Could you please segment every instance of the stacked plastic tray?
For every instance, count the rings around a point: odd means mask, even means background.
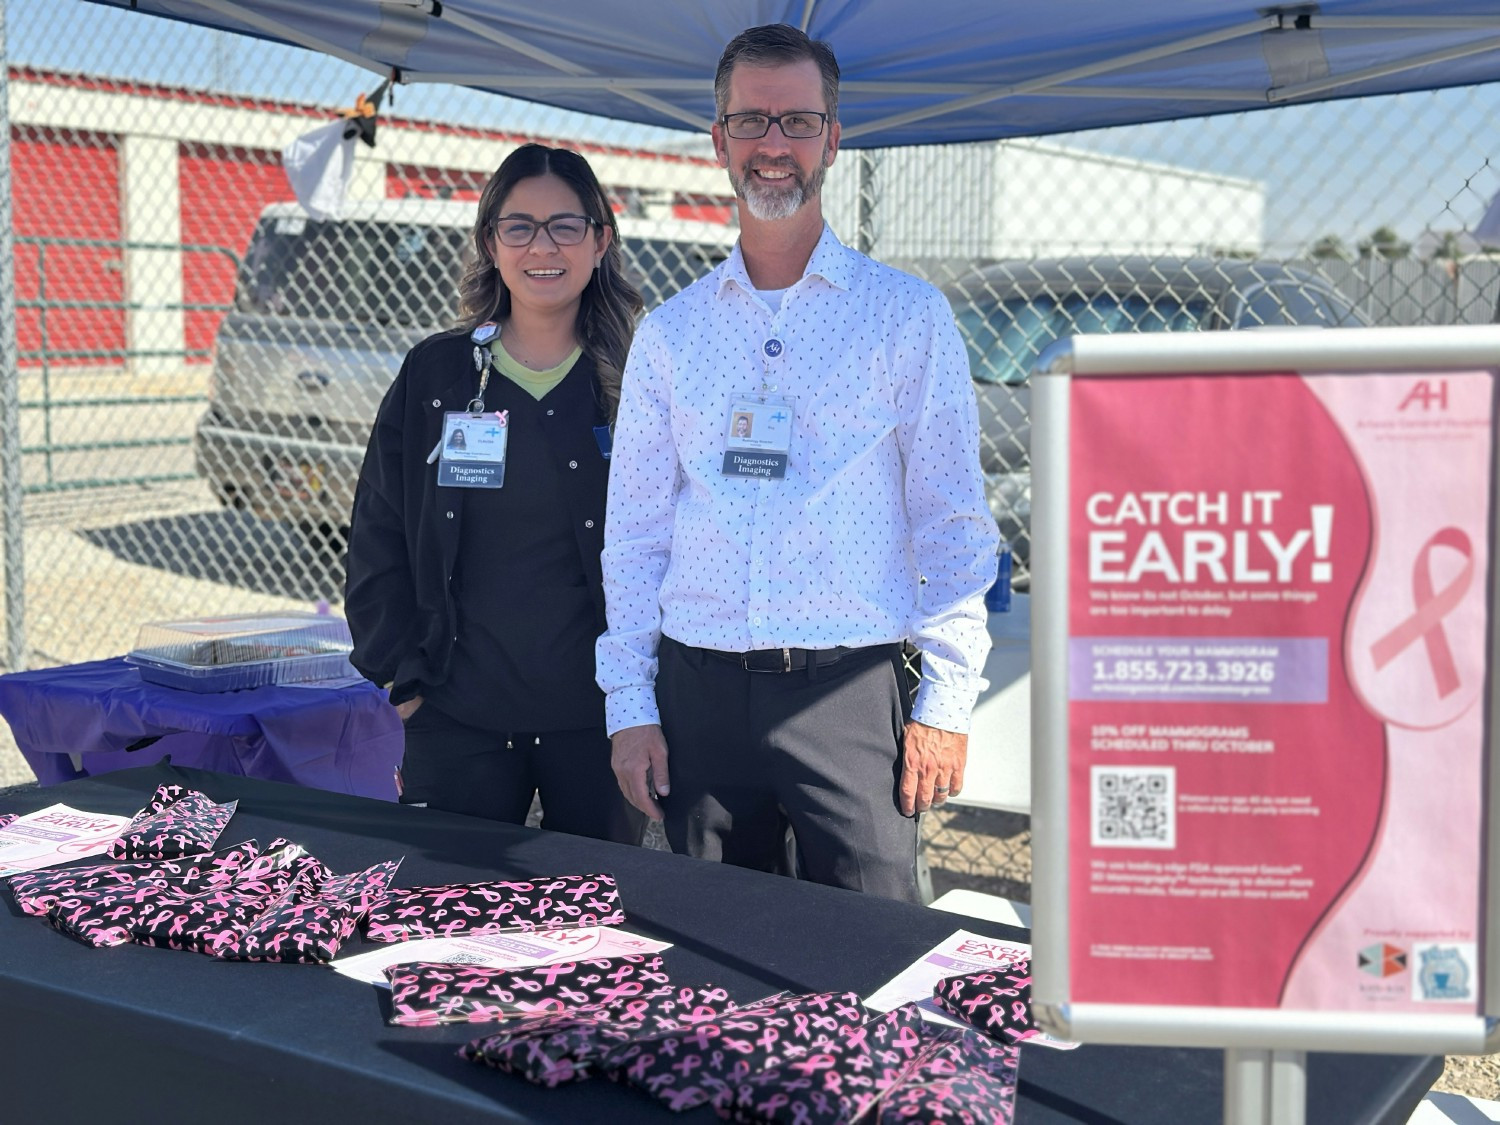
[[[280,613],[239,615],[145,624],[140,629],[136,646],[124,659],[139,668],[143,679],[156,684],[202,693],[231,691],[268,685],[342,678],[355,674],[347,659],[352,647],[347,621],[335,616],[310,613]]]

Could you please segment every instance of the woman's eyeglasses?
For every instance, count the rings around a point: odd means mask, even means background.
[[[552,242],[558,246],[570,246],[580,244],[589,232],[590,227],[599,225],[597,221],[587,216],[563,214],[555,215],[542,221],[520,216],[501,217],[492,221],[491,229],[501,244],[508,247],[519,248],[529,246],[535,239],[539,231],[545,229]]]

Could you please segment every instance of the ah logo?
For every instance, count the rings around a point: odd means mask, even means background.
[[[1422,379],[1417,382],[1398,406],[1398,411],[1404,412],[1415,403],[1419,403],[1425,412],[1434,409],[1443,410],[1448,409],[1448,390],[1446,380],[1430,380]]]

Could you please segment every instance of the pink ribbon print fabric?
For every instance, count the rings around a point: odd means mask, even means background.
[[[706,985],[699,987],[670,986],[650,994],[615,1002],[606,1002],[559,1012],[539,1012],[506,1020],[501,1031],[467,1044],[459,1055],[550,1088],[599,1075],[607,1056],[641,1036],[686,1027],[720,1018],[734,1007],[724,989]]]
[[[586,1009],[620,1013],[622,1018],[644,1018],[644,1001],[673,992],[659,955],[629,955],[618,958],[559,963],[521,969],[499,969],[476,966],[421,962],[393,965],[385,970],[392,992],[392,1025],[420,1026],[452,1022],[494,1022],[518,1015]]]
[[[298,845],[279,838],[263,851],[253,839],[222,851],[177,858],[38,871],[11,877],[9,889],[23,912],[44,918],[52,927],[91,946],[104,947],[133,943],[204,953],[217,959],[320,963],[332,959],[375,901],[383,897],[401,861],[387,861],[350,875],[336,875]]]
[[[1002,1045],[972,1031],[928,1026],[914,1003],[870,1019],[854,993],[801,995],[734,1008],[719,990],[678,990],[671,997],[645,998],[646,1020],[618,1005],[539,1013],[508,1020],[501,1031],[466,1045],[460,1055],[549,1088],[601,1074],[643,1090],[676,1112],[710,1104],[721,1117],[742,1122],[832,1123],[856,1121],[985,1123],[1011,1125],[1014,1113],[1020,1045]]]
[[[1002,1045],[968,1030],[945,1029],[927,1032],[930,1038],[905,1076],[880,1099],[876,1125],[908,1125],[912,1122],[952,1123],[956,1125],[1013,1125],[1020,1051],[1020,1045]]]
[[[576,984],[612,963],[579,962],[546,981],[547,1002],[564,998],[598,999],[570,1008],[509,1015],[499,1003],[488,1014],[504,1021],[501,1030],[465,1045],[460,1056],[548,1087],[601,1075],[636,1087],[678,1112],[710,1104],[721,1117],[740,1122],[785,1122],[803,1125],[843,1122],[944,1122],[1011,1125],[1014,1116],[1021,1041],[1038,1033],[1029,1016],[1029,976],[1027,964],[947,980],[937,987],[983,1032],[925,1024],[919,1008],[911,1003],[871,1019],[856,993],[783,994],[737,1008],[722,989],[666,987],[632,996],[602,995],[596,980],[584,989]],[[430,983],[443,989],[423,998],[423,1007],[442,1007],[444,996],[468,982],[496,982],[502,977],[461,966],[411,965],[388,969],[394,990]],[[618,980],[656,983],[663,978],[659,957],[622,959]],[[529,992],[514,973],[504,983],[513,996]]]
[[[1032,1021],[1030,1000],[1031,984],[1029,961],[1020,961],[1001,968],[952,976],[939,981],[934,990],[934,1000],[937,1006],[982,1033],[1004,1044],[1019,1043],[1043,1034]]]
[[[397,942],[411,939],[572,928],[621,924],[625,917],[614,876],[605,874],[571,875],[525,881],[499,881],[393,890],[369,915],[365,936],[375,942]]]
[[[733,1102],[736,1084],[763,1070],[784,1065],[815,1050],[824,1050],[836,1044],[841,1032],[864,1023],[865,1011],[856,993],[829,993],[796,996],[779,1002],[731,1010],[719,1019],[640,1037],[606,1056],[602,1069],[613,1078],[642,1089],[677,1112],[710,1103],[728,1105]]]
[[[109,857],[119,860],[168,859],[211,851],[235,811],[237,801],[218,805],[202,793],[176,784],[161,784],[150,801],[131,821],[110,848]]]

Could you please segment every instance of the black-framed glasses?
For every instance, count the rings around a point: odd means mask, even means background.
[[[590,227],[599,225],[597,221],[587,216],[567,214],[560,214],[541,221],[522,216],[502,216],[492,221],[490,226],[500,243],[506,247],[519,248],[529,246],[535,239],[539,231],[545,229],[552,242],[559,246],[570,246],[580,244],[589,232]]]
[[[823,131],[828,115],[818,111],[802,110],[776,115],[754,112],[743,112],[724,115],[721,119],[728,136],[734,139],[759,139],[765,136],[773,124],[779,127],[784,137],[791,139],[808,139],[818,137]]]

